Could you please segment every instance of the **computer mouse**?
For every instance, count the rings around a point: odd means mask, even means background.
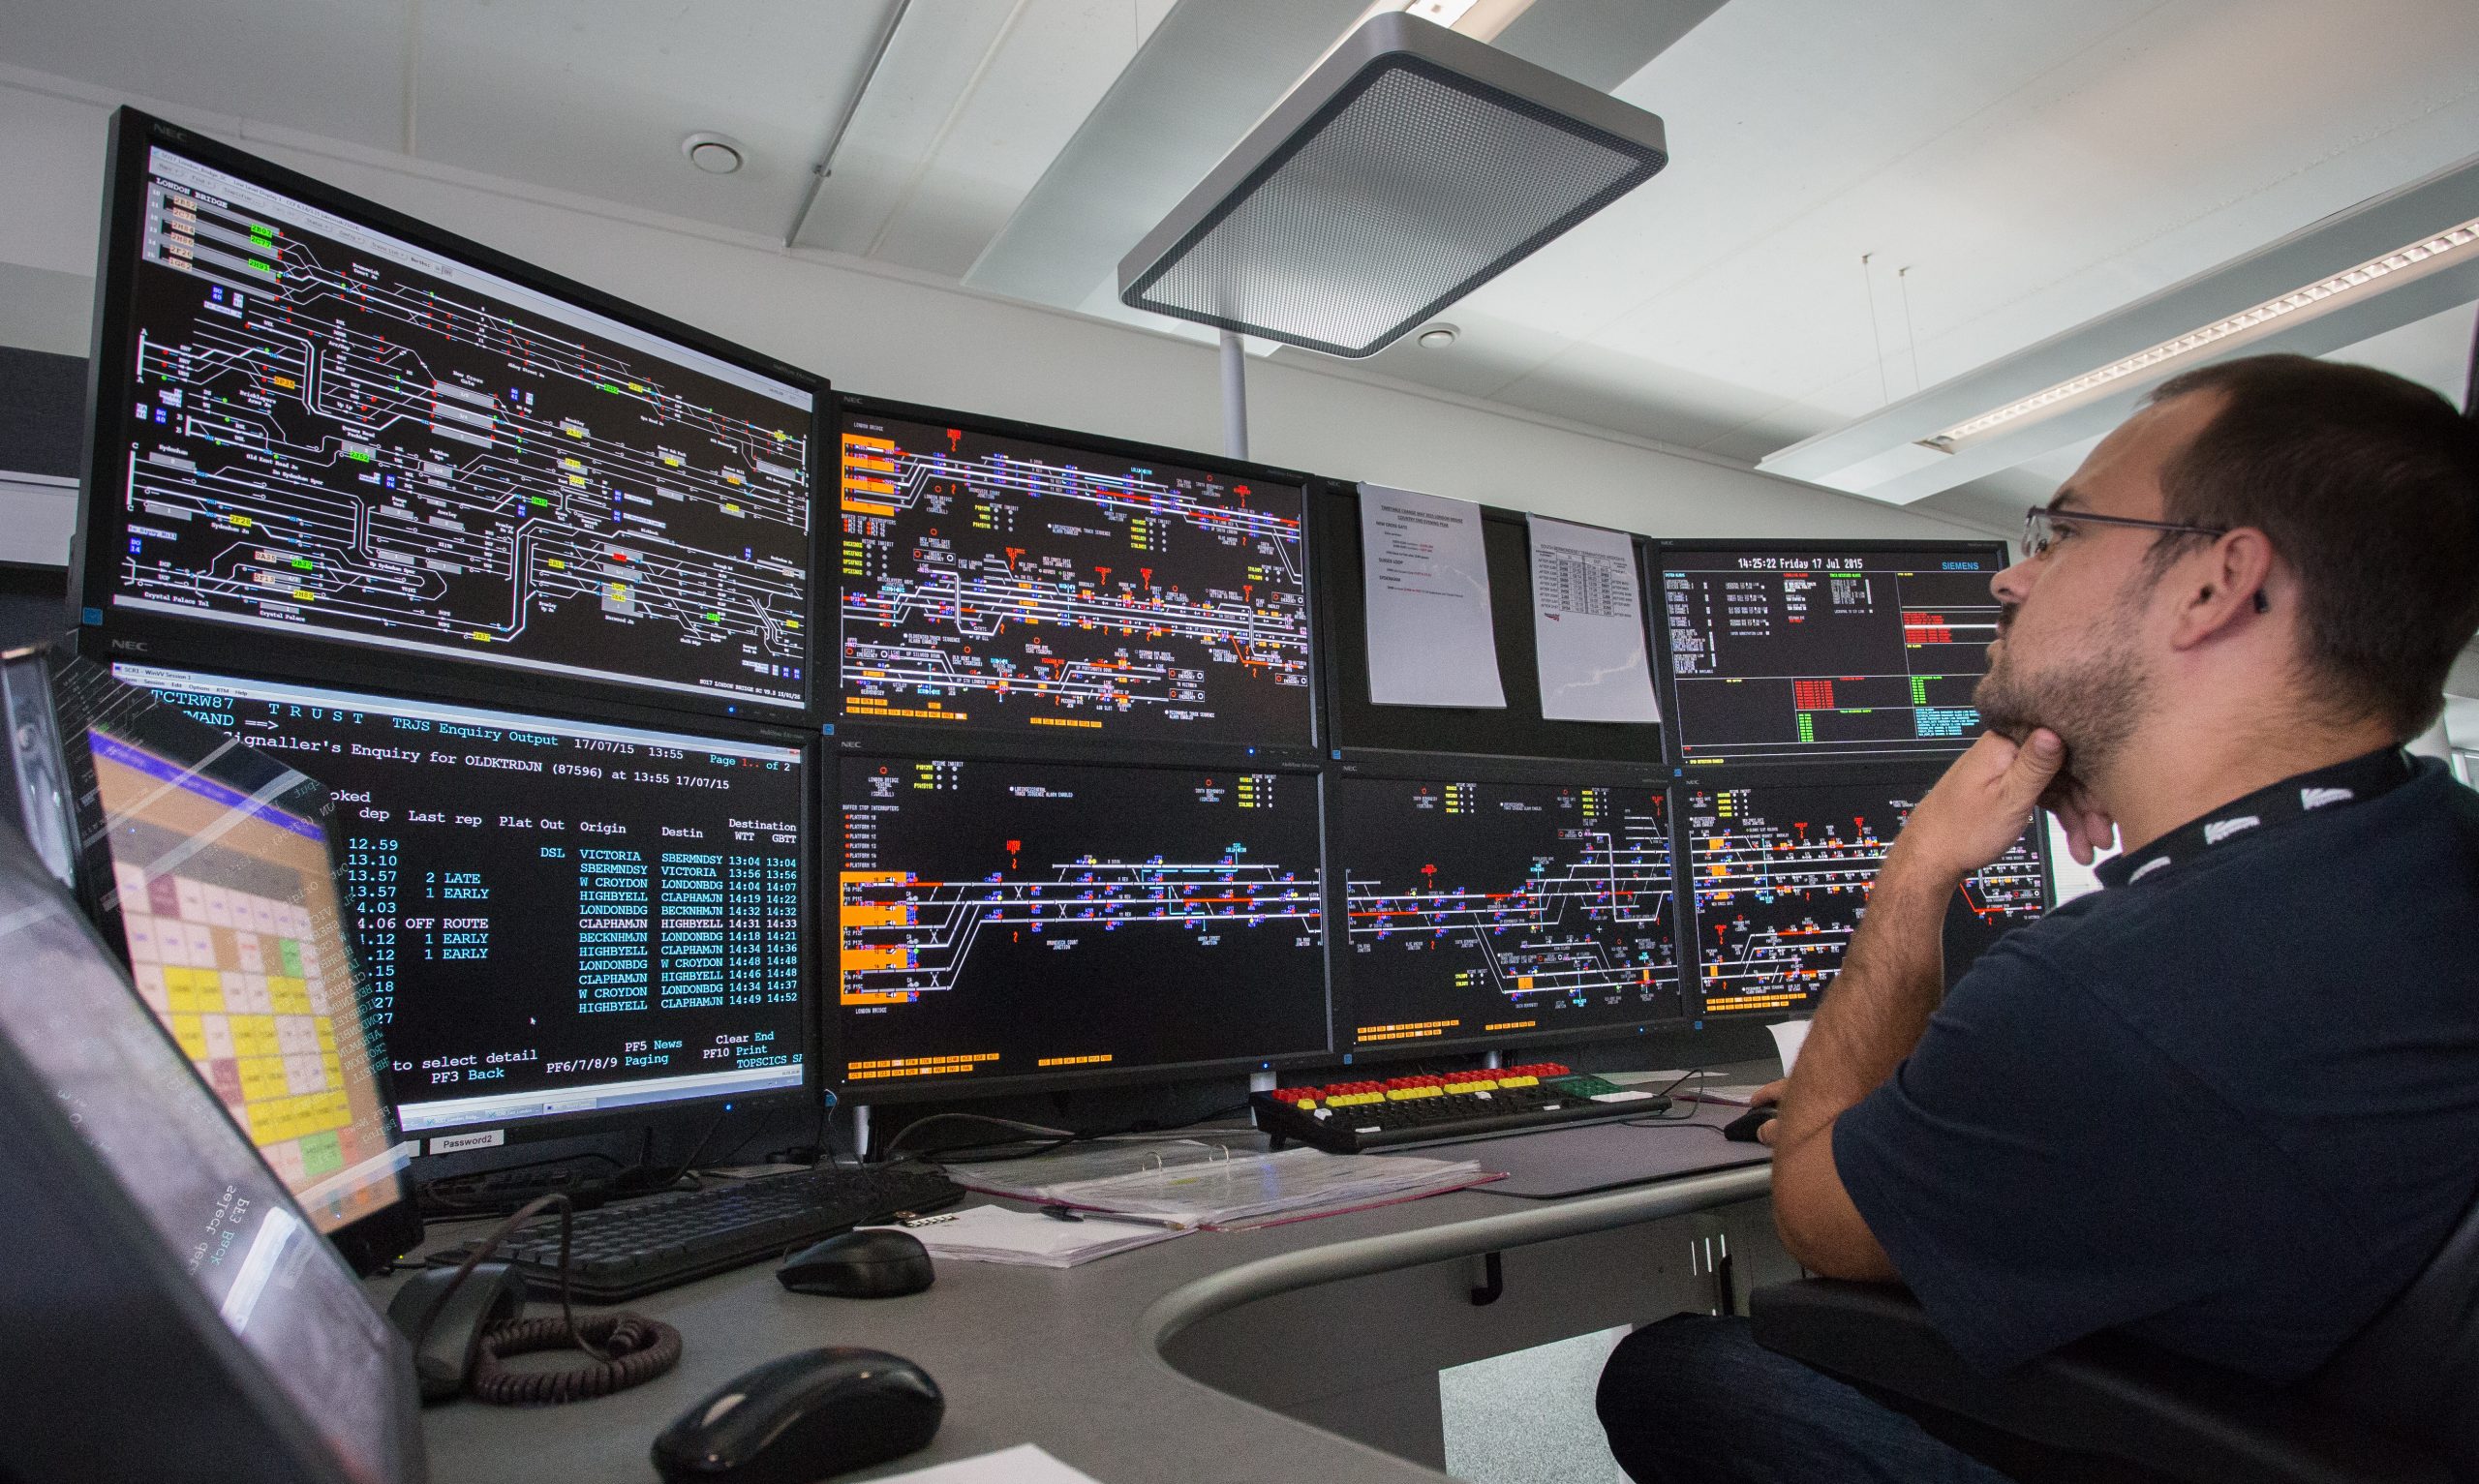
[[[450,1400],[464,1392],[483,1331],[490,1324],[522,1317],[526,1284],[510,1263],[487,1262],[477,1265],[463,1285],[457,1287],[416,1344],[414,1359],[418,1394],[425,1405]],[[423,1318],[455,1278],[455,1269],[436,1266],[416,1273],[396,1291],[388,1306],[388,1318],[411,1341],[416,1340]]]
[[[907,1232],[887,1227],[855,1229],[823,1240],[790,1257],[776,1274],[784,1287],[795,1292],[855,1298],[892,1297],[922,1291],[934,1282],[934,1268],[925,1245]]]
[[[1760,1142],[1760,1130],[1778,1116],[1778,1107],[1769,1105],[1749,1109],[1724,1126],[1722,1131],[1726,1139],[1743,1142]]]
[[[932,1440],[943,1418],[944,1399],[937,1385],[916,1364],[893,1354],[860,1348],[832,1347],[799,1352],[762,1365],[737,1378],[680,1416],[653,1442],[652,1458],[658,1474],[671,1484],[805,1484],[914,1452]]]

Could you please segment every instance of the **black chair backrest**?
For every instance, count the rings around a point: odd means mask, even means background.
[[[2479,1478],[2479,1201],[2473,1201],[2443,1245],[2408,1287],[2322,1367],[2310,1384],[2317,1396],[2394,1434],[2428,1445],[2463,1477]]]

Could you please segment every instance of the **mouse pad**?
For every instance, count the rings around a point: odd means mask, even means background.
[[[1733,1142],[1723,1138],[1720,1127],[1746,1110],[1731,1105],[1701,1105],[1694,1118],[1672,1122],[1646,1120],[1575,1126],[1475,1141],[1423,1147],[1412,1152],[1428,1158],[1477,1161],[1484,1170],[1505,1171],[1507,1178],[1474,1188],[1480,1194],[1539,1199],[1572,1196],[1683,1175],[1767,1163],[1772,1153],[1764,1144]]]

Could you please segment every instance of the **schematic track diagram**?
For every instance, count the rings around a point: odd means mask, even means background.
[[[809,665],[811,394],[157,152],[148,191],[133,336],[139,399],[125,411],[128,529],[114,602],[125,607],[454,654],[482,662],[799,707]]]
[[[1706,1013],[1779,1011],[1809,1003],[1829,984],[1864,914],[1872,882],[1924,785],[1839,785],[1695,789],[1685,797],[1686,852],[1699,933],[1699,989]],[[2007,929],[2045,910],[2042,864],[2029,833],[2000,860],[1963,883],[1959,917],[1949,913],[1948,954],[1974,954]]]
[[[840,769],[841,863],[833,914],[838,936],[838,1019],[846,1078],[856,1081],[1168,1064],[1322,1047],[1327,1038],[1318,779],[1310,774],[930,759],[883,760],[846,755]]]
[[[1017,927],[1036,933],[1076,927],[1174,929],[1193,933],[1237,927],[1288,926],[1297,931],[1315,931],[1321,915],[1317,875],[1229,862],[1188,864],[1153,861],[1132,864],[1085,861],[1051,865],[1044,880],[924,881],[903,873],[845,872],[842,904],[844,925],[843,1004],[908,1003],[919,995],[953,990],[980,934]]]
[[[1365,1043],[1664,1018],[1679,1014],[1672,860],[1666,794],[1658,789],[1351,779],[1340,784],[1342,863],[1348,909],[1347,944],[1356,1041]]]
[[[1193,740],[1308,741],[1309,634],[1301,538],[1301,490],[858,413],[847,419],[842,444],[842,709],[844,716],[1005,728],[1060,727]]]

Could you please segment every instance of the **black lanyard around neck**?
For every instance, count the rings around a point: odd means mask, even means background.
[[[2312,813],[2370,801],[2409,780],[2415,770],[2408,756],[2397,748],[2388,747],[2287,779],[2223,805],[2137,850],[2102,863],[2095,869],[2104,885],[2113,888],[2135,884],[2223,845],[2255,836],[2275,827]]]

